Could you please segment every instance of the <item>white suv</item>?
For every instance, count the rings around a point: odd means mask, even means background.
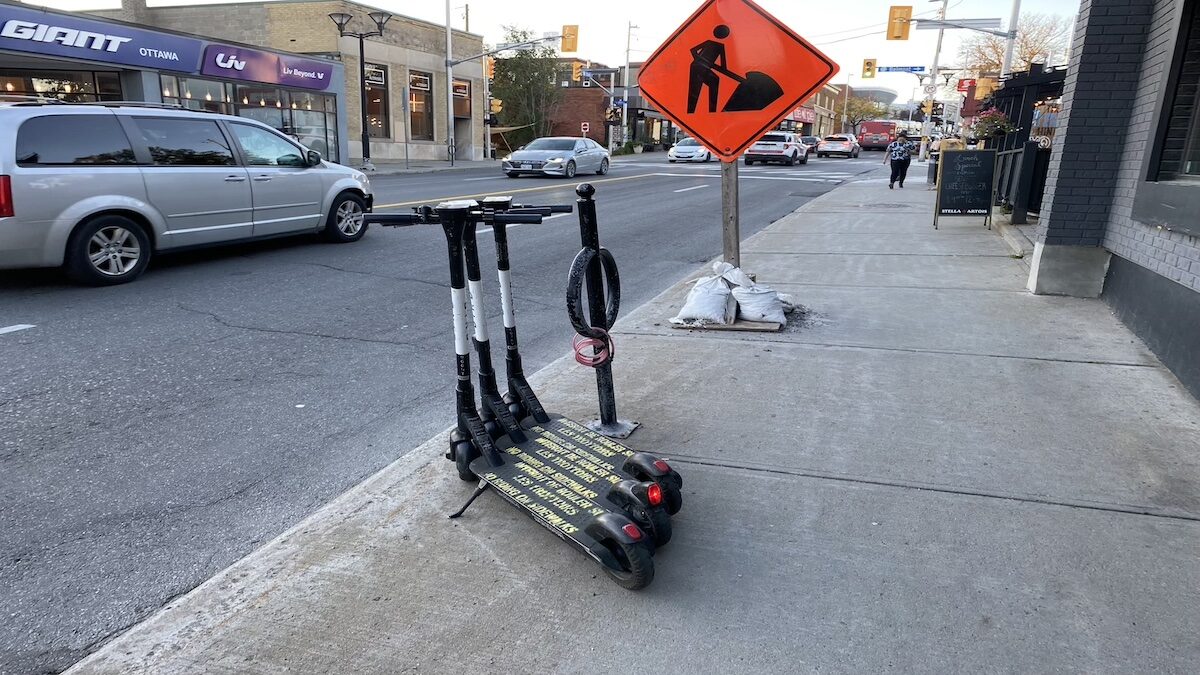
[[[765,135],[744,154],[744,162],[747,166],[752,165],[756,162],[778,162],[791,166],[797,163],[806,164],[808,159],[807,148],[797,135],[787,132],[772,132]]]

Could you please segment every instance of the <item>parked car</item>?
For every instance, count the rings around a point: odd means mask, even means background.
[[[572,177],[581,172],[593,172],[600,175],[608,173],[610,164],[609,153],[606,149],[590,139],[571,137],[543,137],[533,141],[502,159],[502,169],[509,178],[516,178],[523,174],[531,174]]]
[[[752,165],[756,162],[778,162],[791,166],[797,163],[806,164],[808,159],[807,149],[796,135],[788,132],[772,132],[766,134],[749,148],[744,155],[744,162],[747,166]]]
[[[683,138],[668,151],[668,161],[672,163],[677,162],[709,162],[715,158],[712,152],[694,139],[690,138]]]
[[[806,154],[810,155],[814,154],[821,139],[816,136],[801,136],[800,141],[806,148]]]
[[[854,136],[849,134],[837,134],[827,136],[818,144],[817,151],[818,157],[827,157],[831,155],[840,155],[849,158],[856,158],[859,156],[861,149],[859,144]]]
[[[0,268],[51,267],[62,265],[72,279],[97,286],[129,282],[144,272],[153,254],[160,251],[320,231],[335,243],[357,241],[367,229],[362,216],[372,208],[373,195],[368,178],[360,171],[326,161],[269,126],[243,118],[158,105],[118,103],[74,104],[34,100],[0,103]]]

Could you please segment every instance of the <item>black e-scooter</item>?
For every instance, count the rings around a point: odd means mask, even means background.
[[[599,563],[610,577],[627,589],[642,589],[653,580],[653,553],[671,539],[670,515],[681,507],[681,478],[664,460],[644,453],[638,453],[571,420],[546,412],[523,375],[517,338],[508,253],[506,225],[520,223],[539,223],[552,212],[569,212],[571,207],[515,207],[508,196],[477,201],[444,202],[435,208],[420,207],[411,214],[369,214],[369,222],[395,226],[439,223],[446,236],[449,256],[456,359],[456,424],[447,458],[454,461],[461,479],[480,482],[474,494],[452,518],[458,517],[489,487],[556,535]],[[500,397],[492,364],[475,231],[478,224],[490,225],[496,241],[497,261],[505,328],[508,395]],[[468,295],[475,329],[473,342],[479,358],[478,374],[483,415],[476,409],[471,377],[469,335],[466,322]]]

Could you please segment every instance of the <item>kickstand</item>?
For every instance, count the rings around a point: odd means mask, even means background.
[[[473,493],[463,506],[456,512],[449,516],[450,519],[458,519],[476,499],[487,490],[489,486],[486,481],[481,480],[479,484]]]

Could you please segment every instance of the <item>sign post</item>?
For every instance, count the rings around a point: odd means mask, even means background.
[[[581,130],[581,135],[586,137],[590,130],[590,123],[585,121],[586,122],[581,122],[580,128]]]
[[[722,160],[722,214],[724,261],[740,266],[740,231],[738,217],[737,159],[748,147],[790,115],[834,77],[839,67],[829,58],[751,0],[706,0],[643,64],[637,81],[642,94],[662,113]]]

